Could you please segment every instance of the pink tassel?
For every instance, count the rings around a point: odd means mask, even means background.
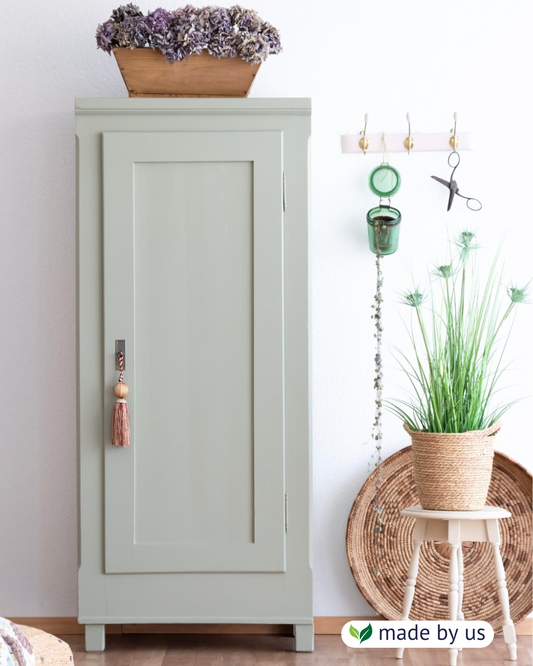
[[[113,413],[112,432],[112,444],[121,447],[128,447],[130,444],[130,436],[129,421],[128,406],[126,400],[122,398],[118,398],[115,404]]]
[[[112,423],[112,445],[122,447],[128,447],[130,444],[130,435],[128,405],[125,399],[129,391],[128,386],[123,382],[124,366],[124,353],[121,351],[118,356],[119,368],[119,380],[114,389],[114,393],[117,398],[114,408]]]

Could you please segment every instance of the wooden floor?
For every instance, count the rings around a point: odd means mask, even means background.
[[[352,649],[345,646],[339,636],[324,635],[315,637],[315,653],[293,653],[293,638],[276,636],[200,635],[108,635],[106,652],[98,654],[85,654],[83,636],[61,636],[73,649],[75,666],[277,666],[304,665],[335,666],[448,666],[447,651],[440,649],[407,649],[401,661],[394,658],[394,650],[366,649]],[[518,636],[518,662],[508,662],[506,648],[502,637],[498,636],[489,647],[482,649],[466,649],[459,655],[458,666],[533,666],[531,636]]]

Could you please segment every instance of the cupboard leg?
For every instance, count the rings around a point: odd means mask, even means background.
[[[295,641],[295,652],[313,652],[314,648],[314,624],[297,624],[293,625]]]
[[[103,652],[105,649],[105,624],[87,624],[85,627],[85,648],[86,652]]]

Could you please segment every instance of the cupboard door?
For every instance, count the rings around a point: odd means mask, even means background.
[[[106,412],[109,416],[104,435],[105,457],[105,573],[186,572],[281,572],[285,571],[283,352],[282,132],[208,132],[112,132],[103,134],[105,356],[104,365]],[[114,353],[116,339],[125,339],[131,446],[125,450],[110,444],[113,386],[117,378]]]

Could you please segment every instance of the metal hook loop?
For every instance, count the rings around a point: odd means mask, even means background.
[[[457,168],[460,162],[460,156],[458,152],[454,150],[449,154],[448,159],[448,165],[452,168]]]

